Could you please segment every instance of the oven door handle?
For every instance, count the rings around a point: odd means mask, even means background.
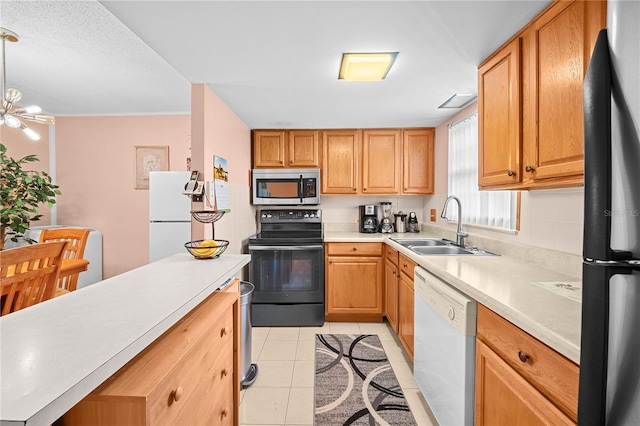
[[[312,250],[316,250],[323,249],[323,245],[303,245],[301,246],[250,246],[249,249],[250,251],[254,250],[259,251],[273,250],[284,251],[291,251]]]

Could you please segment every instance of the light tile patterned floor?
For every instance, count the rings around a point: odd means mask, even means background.
[[[412,412],[419,426],[431,426],[437,424],[413,378],[412,366],[395,335],[386,323],[325,323],[324,327],[255,327],[252,331],[252,360],[258,364],[258,375],[254,384],[241,392],[240,425],[313,425],[313,398],[315,337],[316,333],[352,334],[377,334],[382,342],[392,367],[405,394]]]

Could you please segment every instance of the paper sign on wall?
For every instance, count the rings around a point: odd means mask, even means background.
[[[227,160],[218,156],[214,156],[214,179],[209,189],[209,193],[212,199],[210,200],[211,204],[215,206],[216,210],[221,211],[230,212],[230,200],[228,176],[228,169]]]

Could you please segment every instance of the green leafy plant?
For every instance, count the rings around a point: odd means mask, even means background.
[[[39,161],[36,155],[29,155],[17,160],[6,155],[7,148],[0,142],[0,198],[2,203],[0,215],[0,250],[4,249],[6,236],[11,235],[10,240],[16,242],[21,238],[29,227],[31,222],[40,219],[39,206],[45,203],[50,209],[56,202],[55,196],[61,194],[57,185],[53,184],[51,176],[47,173],[23,169],[31,163]]]

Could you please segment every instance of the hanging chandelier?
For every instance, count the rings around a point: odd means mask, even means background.
[[[41,114],[42,110],[38,105],[32,105],[21,107],[15,104],[22,98],[20,91],[6,87],[6,74],[5,45],[6,41],[15,42],[19,40],[17,34],[7,29],[0,27],[0,37],[2,41],[2,105],[0,109],[0,126],[5,125],[11,128],[20,128],[27,137],[31,140],[36,141],[40,139],[40,135],[35,131],[26,125],[22,120],[26,120],[49,125],[54,124],[54,117],[47,115]]]

